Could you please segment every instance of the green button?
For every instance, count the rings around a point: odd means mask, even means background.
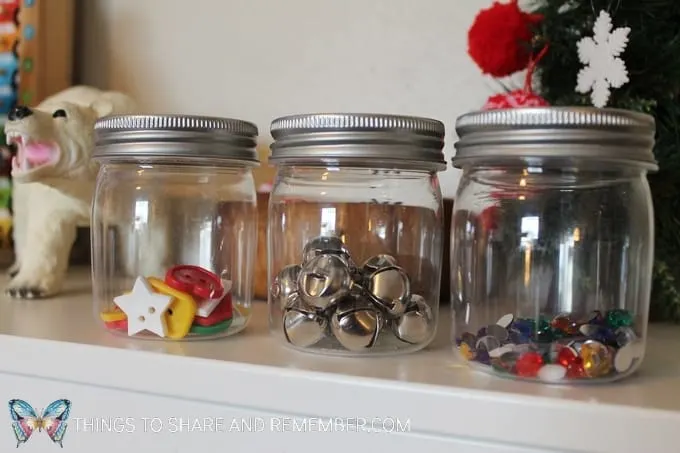
[[[224,331],[228,330],[232,322],[232,318],[224,321],[210,326],[192,325],[190,332],[192,334],[204,336],[213,335],[224,332]]]
[[[23,62],[23,69],[28,72],[32,71],[33,67],[33,62],[31,58],[25,58]]]

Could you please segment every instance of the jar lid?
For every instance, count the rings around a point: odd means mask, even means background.
[[[654,117],[645,114],[621,109],[600,109],[589,107],[547,107],[494,110],[468,113],[458,118],[456,128],[459,139],[455,146],[457,152],[452,161],[455,167],[460,168],[468,164],[478,164],[488,161],[497,163],[499,159],[514,159],[530,165],[540,166],[548,161],[561,165],[574,163],[585,164],[589,162],[639,166],[655,172],[658,168],[653,152],[656,128]]]
[[[275,141],[271,146],[270,162],[283,165],[327,165],[419,169],[431,171],[441,171],[447,167],[443,152],[445,129],[444,124],[437,120],[419,117],[360,113],[319,113],[288,116],[274,120],[271,125],[271,134]]]
[[[95,148],[92,159],[106,161],[131,161],[175,163],[190,162],[201,164],[207,164],[226,161],[235,165],[253,166],[260,164],[256,150],[258,130],[254,124],[244,121],[235,119],[199,116],[167,114],[169,115],[118,115],[101,118],[94,124]]]

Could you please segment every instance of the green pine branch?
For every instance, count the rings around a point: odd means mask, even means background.
[[[654,154],[660,166],[660,172],[648,176],[654,202],[656,237],[651,319],[680,322],[680,26],[680,0],[536,0],[530,9],[545,16],[538,31],[537,46],[549,44],[549,53],[538,63],[537,73],[540,94],[553,105],[590,105],[590,97],[574,92],[578,73],[582,67],[577,55],[577,43],[583,36],[592,36],[593,24],[600,10],[607,10],[612,17],[614,27],[630,27],[629,44],[623,55],[629,74],[629,83],[612,93],[609,106],[649,113],[657,119],[657,134]]]

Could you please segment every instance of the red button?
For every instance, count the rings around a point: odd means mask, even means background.
[[[224,288],[221,279],[216,275],[198,266],[186,265],[180,265],[169,269],[165,277],[165,283],[175,289],[190,294],[199,299],[218,299],[222,297],[224,293]]]
[[[121,320],[105,322],[105,324],[108,329],[115,330],[123,330],[127,331],[128,327],[128,321],[127,319],[123,319]]]
[[[231,293],[228,293],[216,307],[209,316],[205,317],[196,316],[194,319],[193,324],[203,326],[211,326],[232,318],[233,314],[233,309]]]

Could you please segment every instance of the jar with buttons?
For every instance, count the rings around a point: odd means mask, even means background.
[[[251,315],[253,269],[257,248],[257,222],[256,191],[251,168],[259,164],[255,149],[258,130],[255,125],[241,120],[181,115],[133,115],[102,118],[95,125],[96,144],[93,159],[99,166],[92,211],[92,268],[96,320],[109,332],[137,338],[177,340],[207,339],[231,335],[244,329]]]
[[[463,170],[454,206],[451,236],[451,281],[455,344],[458,357],[475,369],[505,377],[541,382],[574,384],[617,381],[630,375],[640,367],[645,351],[652,275],[654,236],[653,207],[646,173],[658,170],[653,154],[655,123],[651,116],[624,110],[564,107],[473,112],[457,119],[458,140],[453,165]]]
[[[269,204],[268,243],[269,302],[271,330],[285,344],[295,349],[333,355],[385,355],[415,351],[426,347],[434,337],[437,325],[442,257],[442,198],[437,173],[446,168],[443,152],[444,125],[436,120],[406,116],[338,113],[298,115],[276,119],[271,126],[273,140],[270,161],[278,169]]]

